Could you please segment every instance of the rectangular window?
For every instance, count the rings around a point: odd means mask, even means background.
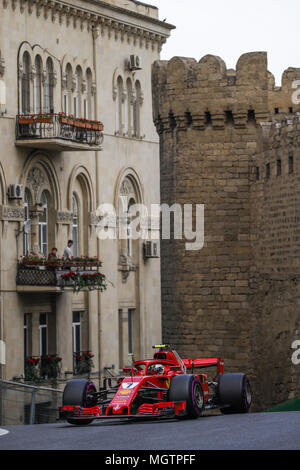
[[[294,172],[294,162],[293,155],[290,155],[288,160],[289,174],[293,174]]]
[[[270,163],[267,163],[266,166],[266,179],[268,180],[270,177]]]
[[[79,353],[81,350],[81,312],[77,311],[74,311],[73,314],[72,330],[73,348],[73,353]]]
[[[68,114],[68,97],[65,93],[64,95],[64,110],[65,114]]]
[[[47,223],[41,223],[40,221],[39,226],[39,236],[40,248],[40,252],[46,256],[47,256],[48,252],[48,227]]]
[[[259,167],[256,167],[256,180],[258,181],[260,178],[260,172]]]
[[[133,346],[134,340],[133,333],[134,315],[134,310],[130,309],[128,311],[128,354],[133,354]]]
[[[24,317],[24,358],[28,357],[28,316],[25,312]]]
[[[279,158],[277,161],[277,176],[281,176],[282,172],[281,161]]]
[[[88,104],[87,99],[84,99],[83,101],[84,117],[86,119],[88,119],[89,115],[88,117]]]
[[[40,313],[39,327],[40,347],[40,356],[44,356],[47,355],[48,351],[48,347],[47,322],[47,313]]]
[[[78,115],[78,98],[76,97],[74,97],[74,117],[76,117],[77,119]]]

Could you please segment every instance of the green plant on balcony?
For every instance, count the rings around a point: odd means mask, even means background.
[[[82,273],[76,272],[71,271],[61,275],[61,288],[63,289],[66,287],[72,287],[74,292],[78,292],[84,289],[86,289],[90,291],[95,290],[100,290],[101,292],[107,289],[107,283],[106,278],[104,274],[98,272],[94,273],[86,273],[80,274]]]
[[[22,256],[20,258],[20,262],[24,265],[39,265],[43,266],[45,262],[45,257],[41,257],[35,254],[28,254],[30,255]]]
[[[39,380],[39,370],[38,366],[40,362],[40,358],[27,357],[26,359],[25,357],[25,366],[24,370],[25,374],[25,381],[27,381],[34,382]]]
[[[79,375],[84,374],[89,374],[94,366],[92,358],[95,356],[89,351],[85,352],[75,353],[75,373]]]
[[[40,374],[42,379],[43,378],[54,379],[58,377],[60,373],[61,368],[61,364],[62,358],[60,357],[56,354],[50,354],[52,355],[48,355],[42,356],[41,361]]]
[[[39,114],[35,115],[35,121],[38,123],[51,123],[54,115],[50,113],[37,113]]]

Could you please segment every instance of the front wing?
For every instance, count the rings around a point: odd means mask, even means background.
[[[107,414],[102,410],[101,406],[96,406],[89,408],[84,408],[80,406],[64,406],[59,409],[59,420],[72,420],[103,419],[131,419],[171,417],[181,416],[185,415],[186,401],[180,402],[162,402],[154,404],[144,404],[139,407],[136,414],[124,414],[124,410],[120,409],[121,413],[118,413],[118,409],[113,409],[111,414]]]

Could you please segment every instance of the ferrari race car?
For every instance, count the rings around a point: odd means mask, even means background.
[[[153,346],[156,350],[153,359],[134,362],[132,367],[122,369],[128,375],[118,379],[118,385],[108,389],[103,387],[98,391],[91,381],[84,379],[74,379],[67,383],[63,393],[63,405],[59,411],[59,418],[75,425],[86,425],[97,419],[127,419],[172,417],[179,418],[198,418],[203,411],[219,408],[223,414],[236,413],[247,413],[251,405],[251,390],[249,381],[246,375],[239,373],[224,374],[224,362],[221,358],[198,359],[181,359],[176,351],[165,345]],[[213,381],[208,381],[207,373],[201,373],[202,368],[217,367],[217,374]]]

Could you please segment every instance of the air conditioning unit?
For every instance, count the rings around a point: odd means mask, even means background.
[[[13,184],[8,186],[8,198],[11,199],[23,199],[24,195],[24,189],[23,185],[19,184]]]
[[[134,55],[130,55],[129,61],[128,62],[128,66],[129,70],[133,71],[136,70],[141,70],[142,68],[142,61],[140,56]]]
[[[144,243],[144,257],[145,259],[154,258],[159,258],[159,243],[156,241],[148,241]]]

